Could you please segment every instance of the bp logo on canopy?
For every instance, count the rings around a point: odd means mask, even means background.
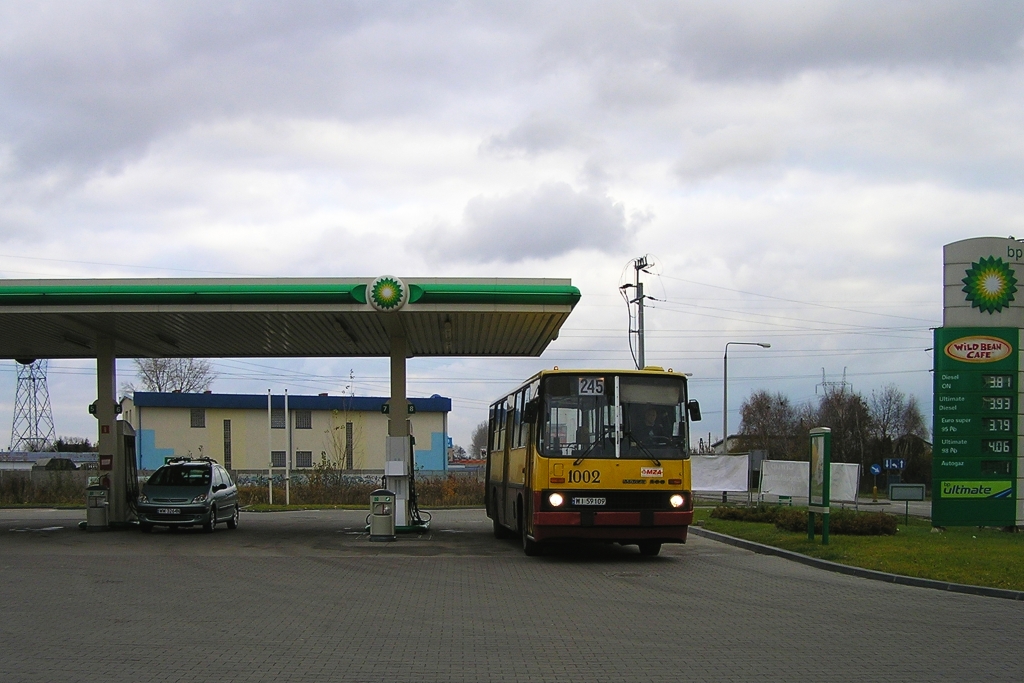
[[[409,296],[409,288],[400,278],[385,275],[377,278],[370,283],[367,292],[367,298],[369,302],[376,310],[384,312],[391,312],[399,310],[407,303]]]

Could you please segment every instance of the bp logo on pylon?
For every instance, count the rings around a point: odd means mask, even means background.
[[[1014,300],[1017,290],[1014,270],[999,257],[980,258],[966,272],[966,276],[962,281],[965,285],[962,291],[966,293],[966,299],[971,302],[972,307],[991,314],[1000,311]]]
[[[384,312],[391,312],[399,310],[407,303],[409,295],[409,289],[399,278],[385,275],[377,278],[370,283],[367,292],[367,298],[369,302],[376,310]]]

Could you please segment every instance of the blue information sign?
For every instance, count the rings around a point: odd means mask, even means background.
[[[880,465],[876,464],[872,464],[870,467],[870,472],[872,475],[876,475],[880,474],[882,470]]]

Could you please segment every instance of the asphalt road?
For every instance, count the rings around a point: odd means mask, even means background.
[[[438,512],[428,535],[403,537],[391,544],[370,543],[362,532],[363,512],[332,511],[243,515],[239,530],[86,533],[76,530],[84,511],[0,510],[0,681],[396,681],[824,681],[1019,681],[1024,679],[1024,603],[900,586],[839,575],[692,536],[686,546],[666,546],[659,558],[641,558],[635,549],[603,545],[561,549],[539,558],[525,558],[515,541],[493,540],[488,521],[480,510]]]

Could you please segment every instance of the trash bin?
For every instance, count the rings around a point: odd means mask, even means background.
[[[87,531],[106,530],[108,527],[108,511],[109,507],[108,496],[108,489],[99,485],[87,486]]]
[[[371,493],[370,531],[370,541],[395,541],[395,493],[385,489],[378,489]]]

